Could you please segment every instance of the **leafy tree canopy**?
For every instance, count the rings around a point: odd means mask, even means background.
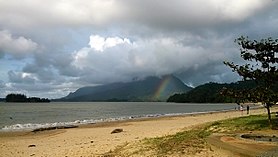
[[[7,95],[5,100],[7,101],[5,102],[50,102],[50,100],[45,98],[32,97],[28,98],[23,94],[16,94],[12,93]]]
[[[228,66],[235,72],[243,78],[243,80],[253,80],[256,82],[257,86],[254,88],[242,91],[223,89],[222,93],[225,95],[231,96],[238,99],[240,101],[244,101],[246,100],[256,102],[262,102],[267,109],[269,122],[271,123],[270,107],[276,104],[278,99],[277,92],[276,94],[273,90],[274,85],[277,84],[278,78],[278,39],[266,38],[268,39],[262,39],[259,41],[255,40],[251,40],[247,37],[242,36],[234,41],[240,46],[240,52],[241,56],[247,63],[243,65],[238,65],[232,62],[223,62]]]

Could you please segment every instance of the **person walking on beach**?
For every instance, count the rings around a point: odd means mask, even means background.
[[[249,109],[250,109],[249,105],[247,105],[247,115],[249,115]]]
[[[243,115],[243,106],[241,104],[240,107],[241,115]]]

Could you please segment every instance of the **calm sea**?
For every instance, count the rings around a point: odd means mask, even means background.
[[[36,128],[57,126],[86,124],[107,121],[114,121],[119,120],[140,118],[149,117],[154,117],[176,115],[213,111],[228,110],[234,109],[236,105],[230,104],[201,104],[181,103],[151,102],[53,102],[49,103],[0,103],[0,131],[6,131],[27,129],[27,130]]]

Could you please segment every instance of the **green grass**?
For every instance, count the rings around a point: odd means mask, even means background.
[[[218,132],[231,133],[247,131],[262,130],[270,129],[267,117],[267,115],[251,115],[253,116],[235,118],[231,119],[224,120],[215,122],[210,125],[209,130],[213,131],[214,132]],[[274,129],[277,125],[277,118],[272,118]]]
[[[144,143],[146,145],[151,149],[155,151],[157,156],[163,156],[171,154],[175,152],[175,153],[182,154],[194,154],[198,152],[199,152],[206,147],[206,143],[205,138],[211,134],[211,132],[204,129],[193,129],[195,130],[186,131],[177,133],[173,135],[169,135],[167,136],[154,138],[146,139]]]
[[[237,133],[246,131],[265,130],[270,129],[268,124],[267,115],[251,115],[253,116],[242,117],[224,120],[206,124],[195,128],[191,130],[180,132],[173,135],[163,136],[164,137],[149,138],[145,139],[138,143],[124,146],[119,148],[119,147],[114,151],[110,152],[110,155],[113,154],[112,156],[132,156],[136,155],[143,156],[170,156],[174,154],[182,155],[185,154],[193,154],[199,153],[206,148],[210,148],[209,147],[206,141],[206,138],[213,133]],[[273,116],[272,121],[273,119],[273,126],[278,127],[278,119]]]
[[[156,150],[157,154],[162,156],[170,154],[174,152],[177,153],[194,153],[192,154],[199,152],[206,147],[206,138],[212,133],[235,133],[247,131],[262,130],[270,129],[268,124],[267,115],[251,115],[253,116],[242,117],[224,120],[219,121],[207,124],[197,128],[187,131],[180,132],[173,135],[166,136],[162,137],[147,139],[145,143],[147,145],[153,150]],[[277,119],[273,118],[274,125],[277,124]]]

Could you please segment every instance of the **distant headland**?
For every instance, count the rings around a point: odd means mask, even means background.
[[[17,94],[11,93],[13,94],[8,94],[5,99],[5,102],[20,102],[35,103],[46,103],[50,102],[50,100],[46,98],[32,97],[26,97],[26,95],[22,94]]]

